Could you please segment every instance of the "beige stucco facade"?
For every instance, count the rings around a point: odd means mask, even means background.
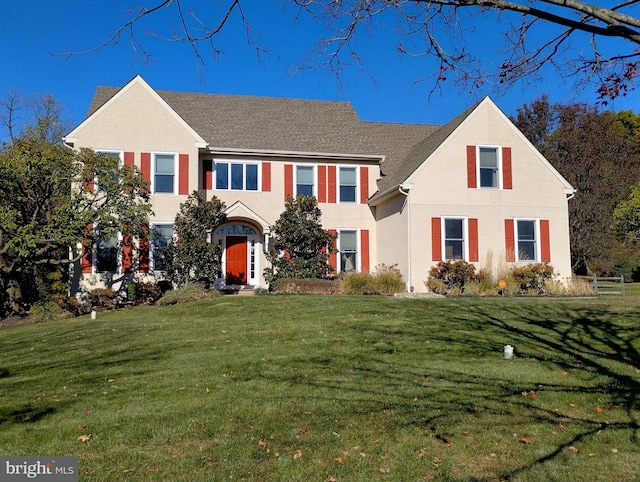
[[[381,136],[387,127],[359,121],[349,106],[311,101],[294,101],[288,112],[267,111],[278,103],[269,99],[207,96],[155,91],[138,76],[121,89],[111,91],[93,107],[87,118],[64,139],[74,149],[88,148],[120,154],[122,161],[137,166],[151,183],[153,214],[149,224],[170,226],[189,193],[199,189],[208,199],[215,195],[227,205],[228,228],[212,227],[211,239],[230,251],[242,243],[246,273],[240,273],[240,284],[253,287],[265,287],[262,271],[266,266],[264,251],[269,249],[271,227],[282,213],[287,194],[297,194],[299,172],[311,173],[313,194],[318,200],[324,227],[357,240],[355,244],[341,250],[333,260],[338,271],[344,268],[345,254],[358,270],[369,270],[380,264],[397,265],[407,282],[407,288],[423,292],[430,267],[438,262],[434,254],[434,219],[461,219],[478,240],[463,239],[465,257],[477,257],[469,261],[485,269],[489,258],[496,265],[506,265],[505,220],[533,220],[549,231],[548,246],[542,249],[561,279],[571,276],[567,202],[574,190],[533,147],[488,97],[465,116],[434,134],[443,137],[426,149],[420,158],[420,137],[404,137],[401,146],[394,136],[406,127],[389,124],[389,137]],[[508,145],[511,164],[500,164],[496,172],[511,170],[509,183],[489,188],[469,187],[469,146],[487,146],[499,152]],[[122,280],[163,278],[161,270],[154,271],[152,245],[150,269],[132,273],[98,273],[95,265],[76,268],[78,289],[118,285]],[[156,159],[174,162],[167,186],[153,186],[159,173]],[[232,187],[219,184],[224,169],[238,169],[241,185]],[[300,123],[314,114],[325,118],[306,127]],[[299,109],[307,109],[297,121],[287,122]],[[236,261],[227,256],[226,273]],[[253,108],[239,109],[247,103]]]

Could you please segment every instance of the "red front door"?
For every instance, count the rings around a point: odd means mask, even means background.
[[[243,285],[247,284],[247,238],[244,236],[226,236],[226,285]]]

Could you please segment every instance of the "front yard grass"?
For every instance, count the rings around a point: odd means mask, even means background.
[[[377,297],[269,296],[227,296],[180,305],[136,308],[102,313],[93,321],[86,317],[0,331],[0,455],[72,455],[80,457],[80,480],[183,481],[249,480],[254,481],[503,481],[637,481],[640,456],[640,321],[637,296],[590,299],[398,299]],[[515,346],[514,358],[504,360],[503,345]]]

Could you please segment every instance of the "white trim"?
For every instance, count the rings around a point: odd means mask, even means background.
[[[149,92],[152,97],[161,104],[174,119],[189,133],[194,137],[195,147],[206,147],[208,144],[189,124],[170,107],[168,103],[139,75],[137,75],[124,86],[114,95],[81,123],[66,136],[62,138],[64,142],[69,145],[75,145],[77,142],[78,132],[80,131],[98,117],[114,103],[116,102],[135,85],[140,85]]]
[[[293,183],[294,197],[298,196],[298,188],[297,175],[299,167],[310,168],[312,169],[313,181],[312,191],[313,191],[311,195],[317,198],[318,192],[318,174],[317,164],[311,164],[297,163],[292,165],[294,166],[293,173]]]
[[[356,234],[356,266],[354,272],[362,272],[361,233],[361,228],[345,227],[340,228],[336,228],[336,232],[338,236],[336,248],[337,248],[336,259],[336,273],[342,272],[341,268],[342,264],[340,257],[342,252],[341,245],[341,233],[346,231],[355,232]]]
[[[463,244],[463,261],[469,262],[469,233],[468,222],[469,218],[465,216],[441,216],[441,243],[442,261],[458,261],[458,259],[452,258],[448,258],[446,254],[446,220],[463,220],[462,228],[463,230],[462,236]]]
[[[336,188],[337,194],[336,192],[337,204],[360,204],[360,166],[349,165],[341,164],[336,165],[337,171]],[[355,197],[354,201],[341,201],[341,193],[340,189],[341,185],[340,180],[340,170],[344,168],[345,169],[355,169]]]
[[[237,192],[262,192],[262,165],[264,161],[260,160],[239,159],[219,158],[212,158],[212,191]],[[243,165],[243,189],[231,189],[231,164],[239,164]],[[246,165],[255,165],[258,167],[257,178],[257,190],[252,190],[246,189]],[[228,187],[225,189],[217,187],[217,169],[215,165],[219,163],[227,164],[229,167],[227,178],[228,182]]]
[[[151,156],[150,191],[152,194],[165,195],[176,195],[178,190],[177,190],[179,170],[178,161],[179,156],[177,152],[151,151],[150,156]],[[174,160],[173,177],[173,187],[172,192],[156,192],[155,184],[156,168],[156,156],[160,156],[173,156]]]
[[[303,151],[272,150],[218,147],[209,147],[208,152],[213,155],[221,155],[219,156],[231,155],[269,157],[288,158],[305,158],[314,160],[339,161],[347,161],[351,160],[358,161],[368,161],[376,165],[380,165],[384,160],[386,156],[377,154],[354,154],[322,152]]]
[[[503,190],[503,146],[484,144],[478,144],[475,146],[476,150],[476,188],[482,190],[488,190],[492,189],[497,190]],[[480,148],[481,148],[495,150],[497,157],[497,165],[498,171],[497,176],[498,186],[481,186]]]
[[[516,263],[539,263],[541,259],[541,250],[540,227],[540,218],[526,217],[514,218],[514,245]],[[520,259],[519,252],[518,223],[521,221],[525,221],[534,222],[535,259]]]

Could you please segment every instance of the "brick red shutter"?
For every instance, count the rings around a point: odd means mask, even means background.
[[[82,248],[83,252],[82,256],[80,260],[80,269],[81,273],[86,274],[92,273],[92,246],[89,238],[82,241]],[[93,225],[89,224],[87,227],[87,235],[93,231]]]
[[[328,194],[327,203],[337,203],[336,188],[337,183],[336,170],[336,166],[328,166]]]
[[[213,190],[213,161],[210,159],[204,159],[203,162],[202,179],[202,183],[203,189],[208,190]]]
[[[514,219],[505,219],[505,239],[506,261],[509,262],[515,262],[516,258],[515,253],[514,224]]]
[[[122,273],[131,273],[133,264],[133,240],[132,236],[128,235],[123,235],[122,246]]]
[[[337,254],[338,253],[334,252],[330,254],[329,259],[329,264],[331,267],[330,273],[334,275],[337,271]],[[334,229],[328,229],[329,233],[333,235],[337,235],[337,231]],[[334,241],[333,248],[335,251],[336,246]]]
[[[549,220],[540,220],[540,232],[541,254],[541,262],[546,263],[551,262],[550,247],[550,237]]]
[[[468,188],[477,188],[477,183],[476,147],[474,146],[466,146],[467,160],[467,174]]]
[[[369,234],[369,230],[361,230],[361,238],[360,242],[361,246],[361,265],[362,263],[361,272],[370,272],[370,257]]]
[[[150,249],[150,245],[148,237],[142,237],[139,241],[139,245],[138,249],[139,253],[139,272],[144,273],[149,273]]]
[[[512,189],[512,155],[510,147],[502,147],[502,162],[503,184],[503,189]]]
[[[286,201],[289,196],[293,197],[294,190],[293,187],[293,165],[289,164],[285,164],[284,169],[284,197]]]
[[[178,194],[182,195],[189,194],[189,154],[179,154],[179,166],[178,171],[179,175],[178,182]]]
[[[150,153],[143,152],[141,155],[141,171],[143,179],[149,183],[151,182],[151,157]]]
[[[468,221],[468,227],[469,235],[468,233],[469,241],[469,262],[479,262],[479,254],[478,231],[478,220],[474,218],[470,218]]]
[[[441,222],[441,217],[434,217],[431,219],[432,237],[432,261],[442,261],[442,245]]]
[[[134,166],[134,153],[132,152],[124,152],[124,165],[127,166]]]
[[[271,192],[271,162],[262,162],[262,192]]]
[[[369,196],[369,184],[368,167],[360,167],[360,204],[366,204],[367,200]]]
[[[326,203],[327,199],[327,165],[319,165],[318,168],[318,199],[317,197],[319,203]]]

